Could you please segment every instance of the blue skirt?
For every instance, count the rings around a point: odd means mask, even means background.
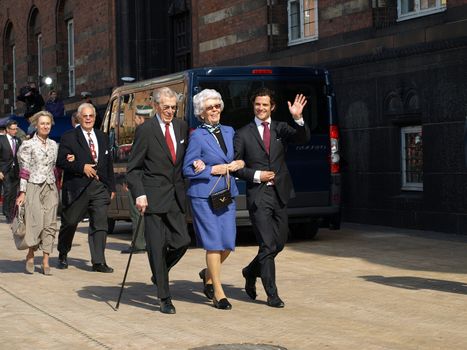
[[[236,205],[234,201],[227,207],[215,211],[212,209],[208,198],[190,197],[193,217],[193,223],[198,245],[207,250],[217,250],[221,251],[226,250],[235,250],[236,232]]]

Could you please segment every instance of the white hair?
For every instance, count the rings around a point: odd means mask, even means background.
[[[153,93],[153,98],[155,103],[159,104],[162,96],[168,97],[171,98],[175,97],[178,98],[177,93],[171,89],[167,87],[163,87],[161,88],[155,89]]]
[[[221,112],[224,108],[224,103],[220,94],[220,93],[213,89],[204,89],[193,97],[193,101],[194,113],[197,118],[202,121],[202,119],[200,119],[200,115],[204,112],[205,106],[205,101],[209,99],[216,99],[220,101],[221,107]]]

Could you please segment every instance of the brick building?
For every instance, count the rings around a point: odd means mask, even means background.
[[[343,208],[344,220],[357,222],[463,233],[467,233],[467,186],[464,155],[463,131],[467,107],[467,2],[458,0],[234,0],[223,2],[212,0],[192,0],[193,34],[193,66],[266,64],[275,65],[318,65],[327,67],[331,71],[337,96],[343,155]]]
[[[69,112],[75,110],[81,99],[81,92],[87,91],[92,93],[94,104],[101,110],[105,108],[110,93],[113,87],[122,84],[121,78],[126,76],[141,80],[187,68],[191,62],[190,43],[186,31],[189,26],[189,18],[185,1],[152,0],[104,0],[100,1],[84,0],[0,0],[0,61],[2,69],[0,75],[0,117],[11,114],[22,115],[25,106],[15,100],[20,88],[30,81],[39,81],[41,77],[50,76],[54,82],[52,87],[57,89]],[[45,99],[50,88],[42,85],[41,92]]]

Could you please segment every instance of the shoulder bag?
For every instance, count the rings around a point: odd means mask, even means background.
[[[217,192],[213,192],[220,180],[224,175],[220,175],[209,194],[209,198],[211,205],[214,210],[218,210],[227,207],[233,201],[231,196],[230,187],[230,177],[228,169],[225,176],[226,178],[227,188]]]

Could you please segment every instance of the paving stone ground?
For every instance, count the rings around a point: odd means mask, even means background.
[[[121,305],[118,311],[114,309],[128,257],[119,253],[129,242],[129,224],[123,222],[116,228],[119,233],[109,236],[106,253],[108,262],[116,271],[112,274],[90,272],[89,251],[87,243],[87,224],[81,224],[69,256],[70,269],[64,270],[52,269],[53,276],[24,274],[26,252],[15,250],[8,224],[0,223],[0,349],[220,349],[236,350],[285,349],[290,350],[335,349],[467,349],[467,237],[424,231],[403,230],[385,227],[345,224],[340,231],[321,230],[316,240],[292,240],[277,259],[277,277],[280,294],[287,306],[282,310],[266,307],[264,291],[258,283],[258,301],[250,301],[243,290],[244,281],[240,271],[254,255],[257,249],[251,241],[244,240],[223,266],[223,280],[226,293],[234,308],[230,311],[216,310],[204,296],[198,273],[204,264],[204,251],[193,246],[171,273],[173,299],[177,310],[177,315],[161,315],[154,287],[150,281],[150,271],[145,254],[134,255]],[[56,251],[50,261],[53,268],[58,260]],[[40,266],[40,258],[36,257],[36,268]]]

